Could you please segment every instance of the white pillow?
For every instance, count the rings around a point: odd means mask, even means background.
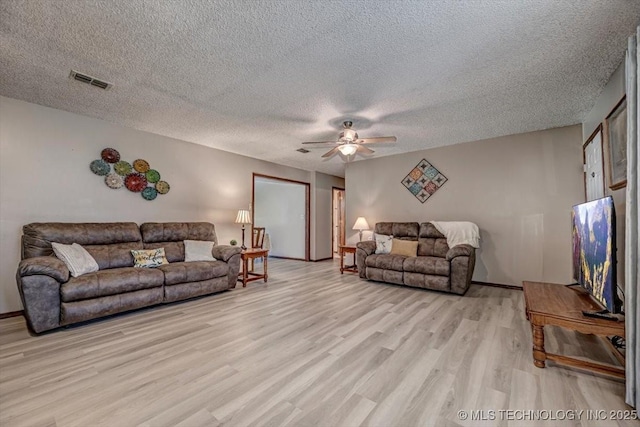
[[[217,260],[212,256],[212,249],[216,242],[208,241],[186,240],[184,241],[185,249],[185,262],[198,261],[213,261]]]
[[[386,254],[391,253],[393,236],[374,233],[375,240],[376,244],[376,248],[375,253],[378,254]]]
[[[81,245],[74,243],[72,245],[68,245],[57,243],[52,243],[52,247],[55,254],[59,259],[63,261],[69,270],[72,277],[77,277],[87,273],[98,271],[99,267],[96,261]]]

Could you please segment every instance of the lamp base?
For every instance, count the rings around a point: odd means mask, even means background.
[[[247,248],[245,245],[245,226],[243,223],[242,228],[242,243],[241,248],[242,250],[246,250]]]
[[[362,230],[359,230],[359,242],[362,242],[362,234],[363,234]]]

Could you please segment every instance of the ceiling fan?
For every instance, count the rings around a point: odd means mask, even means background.
[[[339,152],[349,160],[351,160],[356,153],[365,154],[373,154],[375,151],[367,147],[363,144],[382,143],[395,143],[398,139],[394,136],[366,138],[360,138],[355,130],[352,129],[352,121],[344,121],[343,126],[344,130],[340,132],[338,140],[336,141],[303,142],[302,144],[332,144],[337,146],[334,147],[322,156],[324,158],[328,158],[333,156]]]

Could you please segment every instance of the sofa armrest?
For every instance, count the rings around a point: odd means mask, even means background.
[[[365,261],[368,256],[375,253],[376,245],[375,241],[365,241],[356,243],[356,249],[355,260],[360,279],[361,278],[366,278],[366,266]]]
[[[228,262],[230,258],[234,255],[241,253],[241,248],[236,246],[224,245],[217,245],[212,248],[212,254],[216,259],[221,261]]]
[[[35,257],[22,260],[19,264],[18,269],[18,275],[22,277],[38,275],[44,275],[52,278],[61,283],[68,282],[70,272],[64,262],[57,258],[52,256],[44,256],[42,257]]]
[[[365,241],[361,242],[358,242],[356,245],[357,249],[361,249],[365,252],[367,256],[370,255],[374,253],[376,249],[376,245],[375,241]]]
[[[475,265],[475,250],[472,246],[464,244],[465,245],[458,245],[450,249],[446,257],[450,262],[450,292],[462,295],[467,291],[470,286]]]
[[[465,244],[461,244],[450,248],[446,255],[446,260],[450,261],[455,258],[461,256],[470,256],[476,251],[471,245]]]
[[[43,332],[60,326],[60,306],[61,302],[60,291],[61,283],[56,279],[47,274],[43,274],[36,272],[38,267],[31,267],[43,264],[36,264],[24,263],[38,258],[31,258],[20,263],[16,277],[17,284],[24,310],[24,314],[29,330],[35,333]],[[53,257],[41,257],[45,258],[58,259]],[[67,269],[66,275],[67,279],[69,274]],[[21,275],[22,271],[26,275]],[[55,274],[59,275],[59,271]]]

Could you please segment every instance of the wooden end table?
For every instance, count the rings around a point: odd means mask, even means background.
[[[343,245],[339,245],[340,267],[340,271],[342,275],[344,271],[351,272],[358,272],[357,267],[355,263],[356,250],[356,246]],[[354,265],[344,265],[344,261],[346,254],[350,254],[349,253],[353,254],[354,260],[353,259]]]
[[[242,271],[239,274],[238,280],[242,282],[245,288],[248,282],[263,279],[266,284],[268,278],[267,269],[268,249],[256,248],[249,248],[241,252]],[[263,258],[263,273],[258,273],[249,270],[249,259],[252,263],[255,258]]]
[[[606,342],[614,349],[613,353],[623,367],[619,368],[613,366],[546,352],[544,348],[544,333],[543,329],[545,325],[553,325],[576,331],[585,334],[592,334],[600,336],[625,336],[625,330],[624,321],[615,321],[584,316],[581,311],[597,311],[601,309],[588,293],[578,285],[570,287],[558,284],[524,281],[523,285],[526,313],[532,327],[534,366],[544,369],[546,359],[557,363],[584,369],[621,378],[625,377],[624,362],[623,357],[605,337]]]

